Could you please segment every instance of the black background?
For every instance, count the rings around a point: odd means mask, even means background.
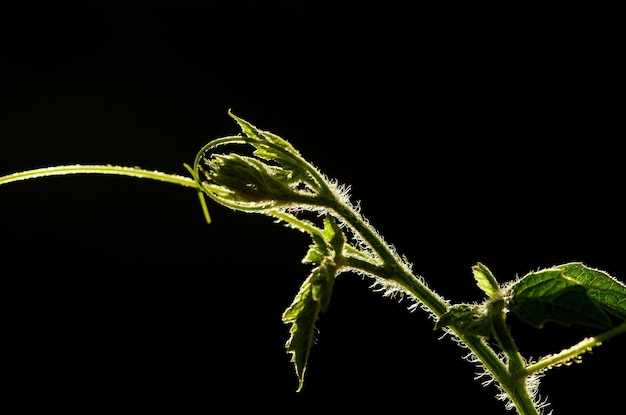
[[[3,7],[0,16],[0,174],[60,164],[120,164],[182,174],[201,146],[211,139],[240,132],[227,110],[287,139],[327,175],[351,187],[352,201],[360,201],[363,214],[437,292],[455,302],[481,301],[470,272],[477,260],[486,264],[502,282],[536,269],[576,260],[625,280],[623,192],[622,48],[619,13],[591,3],[550,2],[551,6],[478,2],[430,2],[422,7],[394,1],[376,3],[255,1],[142,3],[75,2],[25,3]],[[424,403],[444,414],[476,409],[493,415],[506,412],[494,388],[473,380],[477,369],[462,359],[467,352],[432,330],[433,323],[423,312],[408,313],[408,303],[387,299],[369,289],[370,282],[348,273],[338,278],[329,311],[321,317],[304,390],[297,395],[295,374],[283,347],[289,333],[279,318],[310,270],[299,262],[310,243],[305,236],[262,217],[235,212],[210,204],[214,223],[206,225],[194,191],[173,185],[119,177],[75,176],[12,184],[0,189],[1,281],[2,406],[5,413],[93,413],[102,410],[128,413],[207,413],[217,410],[327,411],[381,408],[417,411]],[[588,404],[600,413],[620,408],[623,339],[617,338],[584,357],[582,364],[548,371],[539,390],[557,414],[569,414]],[[536,358],[568,346],[594,331],[552,326],[536,331],[511,318],[512,330],[525,356]]]

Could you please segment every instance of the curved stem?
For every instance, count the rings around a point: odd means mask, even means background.
[[[431,290],[421,281],[414,276],[409,268],[400,258],[382,239],[375,230],[358,215],[353,209],[346,205],[336,203],[330,208],[334,211],[350,225],[362,240],[367,242],[371,248],[379,257],[388,269],[387,275],[381,275],[384,277],[397,279],[401,283],[409,288],[414,295],[430,310],[438,317],[442,315],[448,310],[448,306],[442,298]]]
[[[0,177],[0,185],[26,180],[38,178],[76,174],[94,174],[115,175],[149,179],[159,181],[170,183],[193,188],[198,188],[196,181],[189,177],[132,167],[108,165],[81,165],[67,165],[50,167],[28,170],[7,175]]]

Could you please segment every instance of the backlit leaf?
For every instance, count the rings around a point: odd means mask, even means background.
[[[324,229],[321,236],[317,235],[313,237],[313,243],[302,262],[307,263],[313,263],[317,265],[302,285],[298,293],[290,306],[283,314],[282,318],[284,323],[291,324],[290,331],[290,337],[286,344],[287,351],[291,356],[299,382],[298,391],[302,389],[309,356],[314,337],[316,321],[320,312],[326,311],[330,303],[334,282],[338,268],[336,260],[341,258],[345,236],[331,215],[324,218]]]
[[[581,262],[574,262],[527,274],[512,287],[508,308],[523,321],[540,329],[546,322],[551,321],[567,326],[576,324],[605,329],[611,326],[611,321],[608,313],[626,319],[626,286],[604,272],[584,266]]]
[[[479,262],[473,268],[472,266],[473,275],[477,283],[477,285],[488,297],[493,298],[498,297],[500,292],[500,288],[495,278],[491,272],[486,266]]]
[[[317,319],[320,307],[318,302],[314,300],[311,282],[312,277],[309,277],[301,287],[290,307],[285,310],[282,317],[283,322],[291,325],[290,331],[290,336],[286,344],[287,352],[291,354],[291,360],[294,364],[297,377],[299,382],[297,390],[300,391],[304,383],[304,377],[310,352],[314,337],[315,324]]]

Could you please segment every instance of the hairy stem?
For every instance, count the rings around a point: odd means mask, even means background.
[[[371,248],[380,258],[384,265],[385,274],[377,274],[379,276],[393,279],[399,283],[437,317],[441,317],[449,308],[443,298],[426,286],[420,279],[416,277],[408,267],[400,258],[382,239],[374,229],[357,213],[349,206],[344,204],[331,205],[333,210],[349,224],[360,237],[369,244]],[[525,379],[513,379],[509,370],[491,347],[480,337],[464,333],[452,325],[448,328],[476,357],[485,367],[508,395],[520,415],[538,415],[538,411],[526,388]],[[518,370],[522,370],[523,362],[515,347],[511,352],[515,361],[514,367]],[[512,340],[509,333],[508,340]]]
[[[549,368],[564,364],[578,357],[584,353],[589,351],[594,347],[601,345],[602,343],[619,334],[626,332],[626,322],[625,322],[599,335],[593,337],[585,338],[575,345],[556,354],[550,355],[533,364],[528,365],[519,375],[527,376],[531,374],[536,373]]]
[[[528,390],[526,383],[527,376],[516,376],[524,371],[525,363],[505,322],[505,316],[502,310],[502,304],[498,304],[495,308],[492,320],[492,329],[498,343],[508,358],[508,369],[509,373],[504,381],[500,383],[502,387],[521,414],[538,414],[537,409],[533,402]]]
[[[330,209],[346,221],[362,240],[369,244],[372,250],[378,257],[376,261],[367,260],[360,251],[351,246],[347,247],[352,256],[348,256],[348,266],[384,278],[393,279],[401,285],[438,318],[448,310],[446,302],[415,276],[407,265],[363,218],[348,205],[332,200],[329,204]],[[154,180],[202,190],[197,179],[134,167],[106,165],[66,165],[24,171],[0,177],[0,185],[38,178],[76,174],[99,174],[124,176]],[[521,415],[537,415],[538,413],[524,386],[524,379],[517,378],[511,384],[512,378],[510,372],[494,351],[481,337],[465,334],[450,325],[450,330],[476,357],[480,361],[507,393]],[[278,212],[271,212],[270,215],[281,219],[306,232],[313,234],[320,232],[320,230],[290,215]],[[597,343],[618,333],[609,333],[602,337],[596,338]],[[517,373],[531,373],[541,369],[532,367]],[[618,331],[626,331],[626,325]],[[315,178],[324,183],[321,177]]]

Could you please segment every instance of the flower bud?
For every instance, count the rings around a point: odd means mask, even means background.
[[[235,203],[256,204],[264,204],[278,205],[288,202],[294,190],[290,186],[289,173],[280,167],[269,165],[256,158],[231,153],[226,155],[216,154],[206,161],[204,172],[213,190],[218,186],[220,196],[225,198]]]

